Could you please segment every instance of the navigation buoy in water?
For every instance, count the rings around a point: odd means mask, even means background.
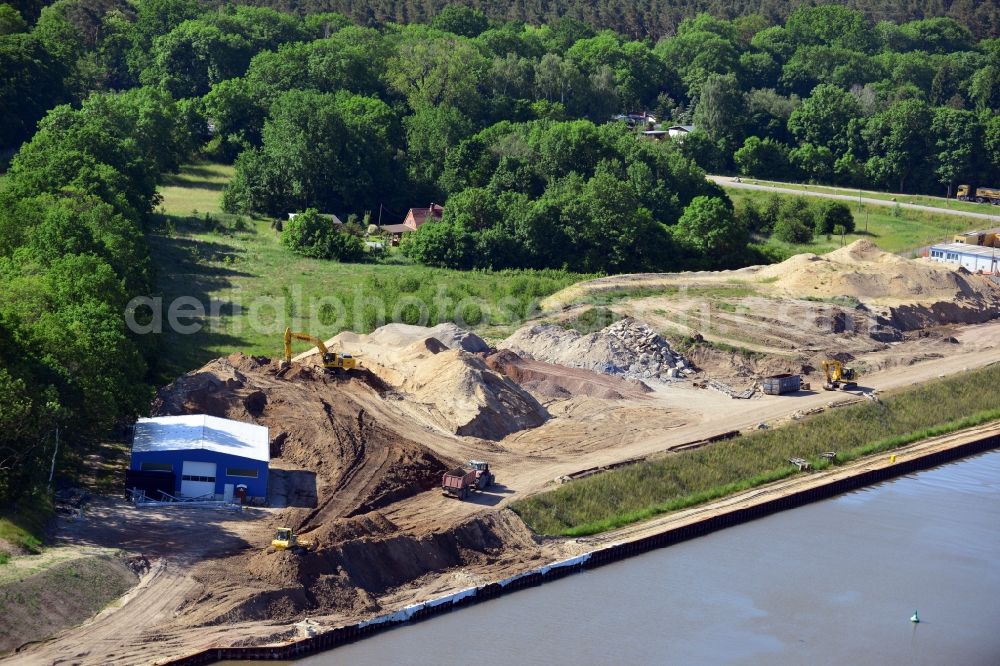
[[[917,610],[915,610],[913,615],[911,616],[910,621],[913,623],[919,623],[920,619]]]

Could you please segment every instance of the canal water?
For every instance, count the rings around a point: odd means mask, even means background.
[[[294,663],[308,666],[386,664],[836,664],[840,665],[947,664],[995,666],[1000,664],[1000,452],[991,452],[779,514],[398,629]],[[922,622],[909,622],[916,609]]]

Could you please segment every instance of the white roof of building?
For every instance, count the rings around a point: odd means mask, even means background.
[[[342,225],[343,223],[341,219],[337,215],[333,213],[319,213],[319,216],[330,220],[336,225]],[[288,220],[294,220],[300,213],[288,213]]]
[[[959,243],[942,243],[931,246],[931,249],[962,254],[969,256],[992,257],[996,256],[1000,259],[1000,248],[995,248],[988,246],[984,246]]]
[[[133,452],[148,452],[202,449],[265,462],[270,460],[268,428],[262,426],[205,415],[184,415],[138,419],[134,429]]]

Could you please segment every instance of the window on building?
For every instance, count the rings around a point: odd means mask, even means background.
[[[948,253],[947,258],[949,260],[958,261],[959,257],[958,253]]]
[[[202,476],[188,475],[183,475],[181,480],[188,481],[211,482],[215,482],[216,479],[213,477]]]
[[[227,468],[226,472],[227,476],[232,477],[258,478],[259,473],[257,469],[249,468]]]
[[[143,462],[140,467],[141,471],[170,472],[172,472],[172,465],[170,464],[161,463]]]

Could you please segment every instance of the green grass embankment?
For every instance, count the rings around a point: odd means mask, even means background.
[[[28,642],[42,640],[64,629],[78,625],[113,602],[132,587],[138,580],[122,553],[104,549],[83,549],[60,547],[48,550],[42,555],[21,557],[0,570],[0,655]]]
[[[0,541],[5,542],[17,552],[39,553],[41,549],[47,525],[54,513],[51,500],[44,496],[34,496],[21,499],[16,506],[0,510]],[[0,564],[6,564],[10,556],[4,548],[0,547]]]
[[[1000,378],[1000,364],[883,396],[881,401],[843,407],[779,428],[758,432],[691,451],[677,453],[572,482],[555,489],[514,503],[512,507],[537,534],[578,537],[603,532],[673,511],[679,510],[801,473],[788,463],[790,456],[809,459],[815,469],[824,469],[832,463],[817,455],[825,451],[838,451],[836,464],[1000,418],[1000,401],[995,390]]]

